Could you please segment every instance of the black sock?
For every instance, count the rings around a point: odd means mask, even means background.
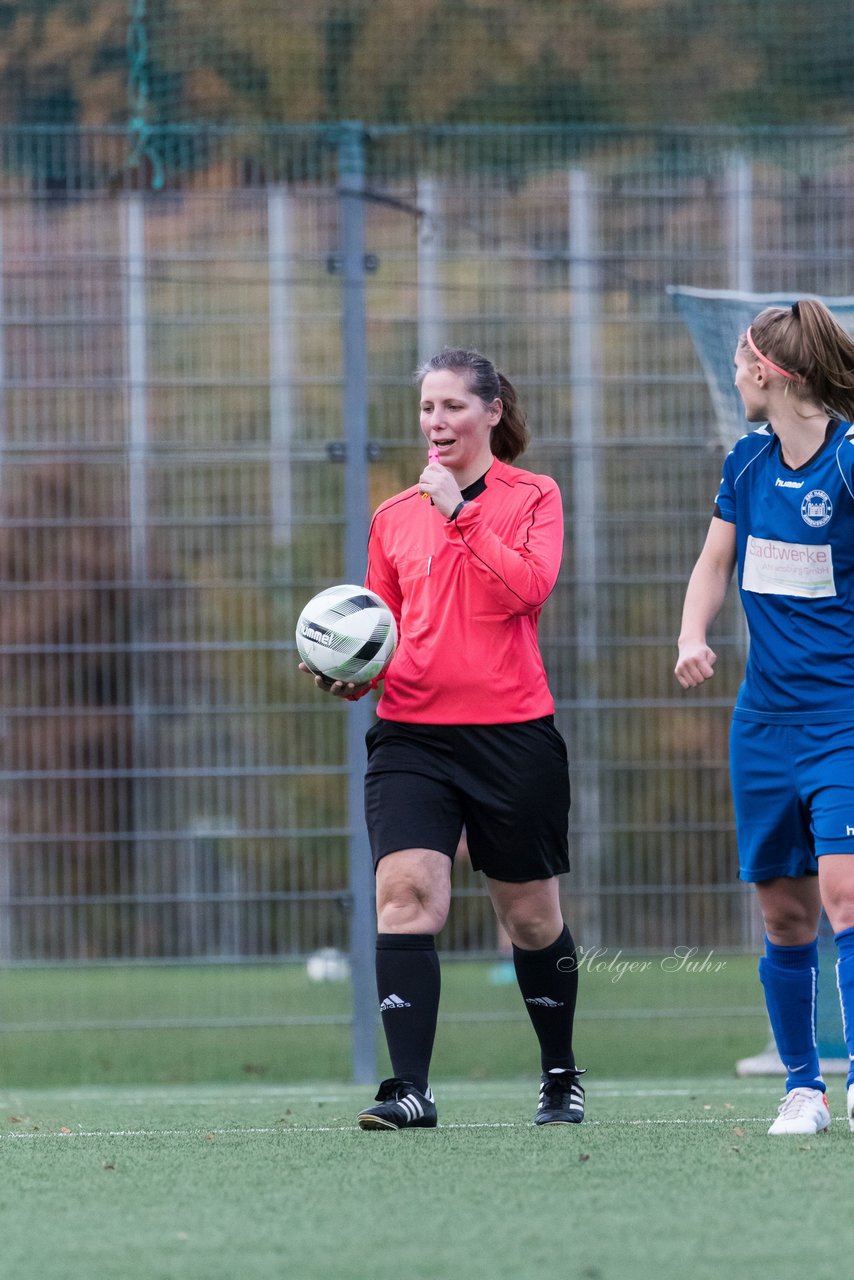
[[[553,944],[544,949],[532,951],[513,946],[513,958],[518,983],[540,1045],[542,1072],[555,1069],[575,1069],[575,1062],[572,1045],[574,1017],[578,983],[577,961],[574,942],[568,928],[565,924],[563,931]]]
[[[421,1093],[426,1091],[436,1028],[440,993],[440,968],[433,935],[419,934],[379,934],[376,943],[376,965],[377,987],[383,1026],[394,1076],[410,1081]]]

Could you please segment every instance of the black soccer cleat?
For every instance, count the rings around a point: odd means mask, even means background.
[[[397,1078],[390,1078],[380,1083],[376,1099],[380,1105],[362,1111],[356,1119],[362,1130],[396,1130],[412,1128],[432,1128],[437,1126],[437,1111],[432,1091],[422,1094],[410,1082]]]
[[[584,1118],[584,1091],[579,1081],[579,1077],[584,1071],[579,1070],[556,1073],[544,1073],[541,1078],[541,1084],[537,1111],[534,1120],[534,1125],[563,1124],[580,1124]]]

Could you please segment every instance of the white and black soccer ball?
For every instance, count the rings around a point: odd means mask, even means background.
[[[328,588],[311,599],[301,612],[296,629],[296,645],[302,662],[313,672],[326,678],[359,684],[369,682],[382,674],[390,662],[397,644],[397,629],[391,610],[376,593],[358,585],[344,584]]]

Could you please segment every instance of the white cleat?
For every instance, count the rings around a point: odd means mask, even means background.
[[[850,1130],[854,1133],[854,1083],[853,1083],[847,1087],[847,1108]]]
[[[767,1131],[771,1135],[800,1135],[817,1134],[827,1129],[831,1119],[826,1096],[819,1089],[800,1087],[788,1092],[780,1105],[777,1118]],[[849,1091],[849,1117],[854,1097]]]

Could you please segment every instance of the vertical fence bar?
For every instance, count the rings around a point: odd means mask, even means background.
[[[364,190],[365,178],[365,132],[360,122],[343,122],[339,132],[339,204],[343,291],[342,308],[343,384],[342,418],[346,431],[345,516],[346,525],[345,576],[349,582],[360,583],[364,579],[369,513],[368,470],[368,393],[366,319]],[[352,1075],[356,1083],[375,1081],[377,1073],[375,980],[374,975],[374,882],[369,844],[363,818],[364,738],[371,721],[371,702],[366,698],[347,707],[349,870],[351,903],[352,1031]]]
[[[129,638],[132,646],[129,665],[132,726],[132,768],[139,771],[148,762],[147,747],[150,714],[147,673],[148,656],[142,647],[146,631],[144,600],[148,569],[147,525],[147,457],[148,441],[146,289],[144,196],[134,191],[124,199],[125,301],[126,361],[128,430],[128,508],[131,597],[129,609]],[[131,785],[132,807],[128,828],[138,832],[148,828],[145,779],[135,778]],[[150,890],[145,852],[152,846],[136,843],[134,847],[134,870],[137,892],[142,897]],[[137,954],[145,948],[146,919],[151,909],[139,906],[137,910]]]
[[[754,285],[753,197],[753,173],[750,161],[743,155],[736,152],[730,158],[726,171],[725,183],[726,199],[726,229],[730,287],[741,292],[752,292]],[[746,944],[757,950],[763,946],[764,929],[752,893],[743,893],[742,898],[742,935]],[[742,644],[742,657],[746,661],[749,644],[746,618],[739,608],[737,625]]]
[[[8,963],[12,957],[12,920],[11,909],[12,887],[11,847],[7,839],[9,826],[8,800],[9,784],[4,782],[0,788],[0,964]],[[0,206],[0,487],[3,483],[6,437],[5,406],[5,306],[4,283],[4,252],[2,208]],[[0,741],[4,743],[3,759],[6,755],[5,744],[8,734],[5,718],[0,724]]]
[[[575,752],[573,786],[577,864],[575,881],[581,894],[582,910],[578,923],[585,947],[600,945],[602,935],[601,868],[601,803],[598,654],[598,547],[597,522],[600,483],[595,435],[602,418],[599,393],[602,366],[599,342],[595,215],[595,198],[587,173],[579,168],[569,172],[569,372],[572,397],[572,473],[570,525],[576,571],[575,620],[579,704],[574,715]]]
[[[734,154],[726,170],[726,213],[730,287],[739,291],[750,292],[753,288],[753,177],[751,163],[742,155]]]
[[[440,274],[441,252],[441,190],[439,180],[431,175],[421,175],[417,184],[417,204],[419,212],[417,236],[417,328],[418,362],[426,360],[444,345],[444,313]]]
[[[270,495],[272,538],[275,545],[286,545],[291,538],[292,504],[289,448],[292,436],[294,417],[292,377],[292,354],[294,340],[293,309],[291,301],[290,270],[292,233],[291,202],[286,188],[277,185],[270,188],[267,198],[268,237],[270,400]]]

